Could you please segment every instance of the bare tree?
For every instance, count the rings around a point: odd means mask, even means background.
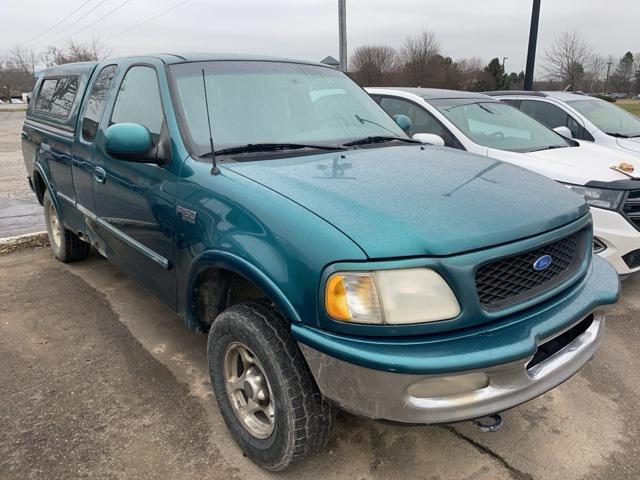
[[[546,72],[549,79],[556,79],[564,82],[573,90],[579,89],[584,73],[585,65],[589,64],[593,55],[593,48],[583,40],[578,31],[566,31],[556,38],[550,47],[545,50],[543,68]]]
[[[361,86],[383,85],[385,74],[391,72],[396,64],[397,54],[394,48],[384,45],[364,45],[356,49],[352,56],[352,61],[351,70],[355,78]]]
[[[35,77],[36,68],[39,62],[38,56],[33,49],[17,46],[10,51],[10,58],[13,65],[28,74]]]
[[[606,75],[607,67],[607,59],[601,55],[594,54],[591,59],[588,69],[585,73],[585,83],[591,92],[595,92],[601,90],[603,80]]]
[[[400,51],[399,57],[407,86],[428,86],[431,78],[435,75],[435,71],[429,67],[433,67],[433,61],[439,54],[440,50],[440,46],[434,33],[425,28],[419,35],[407,38]]]
[[[12,97],[19,97],[23,93],[31,91],[35,82],[35,78],[32,72],[27,70],[17,62],[12,54],[0,59],[0,98],[8,100]]]
[[[77,62],[101,60],[110,54],[110,51],[99,39],[95,38],[86,43],[71,40],[63,47],[58,47],[54,45],[50,45],[41,56],[42,63],[48,67],[63,64]]]

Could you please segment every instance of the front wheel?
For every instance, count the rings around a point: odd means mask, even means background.
[[[275,309],[262,303],[247,302],[229,308],[218,316],[211,327],[208,340],[208,355],[210,376],[219,407],[226,425],[239,446],[257,464],[271,471],[279,471],[292,464],[300,462],[324,446],[328,440],[335,416],[334,409],[322,396],[303,359],[300,351],[290,335],[288,323]]]
[[[83,241],[75,234],[71,231],[65,228],[60,220],[48,190],[44,193],[43,202],[45,221],[51,249],[55,257],[62,262],[68,262],[86,259],[90,252],[90,244]]]

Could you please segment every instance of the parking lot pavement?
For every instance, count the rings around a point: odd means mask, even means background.
[[[0,110],[0,239],[45,230],[42,209],[33,193],[29,188],[21,151],[20,134],[25,113],[24,111],[14,111]]]
[[[179,318],[99,256],[69,266],[56,262],[45,247],[0,256],[0,450],[0,479],[53,478],[131,478],[292,479],[343,478],[351,480],[372,479],[564,479],[640,479],[640,376],[638,370],[640,279],[625,281],[622,301],[610,313],[606,340],[596,357],[578,375],[550,393],[504,414],[505,428],[493,434],[482,434],[467,423],[436,427],[400,427],[341,414],[334,437],[327,448],[307,464],[273,477],[244,458],[229,436],[212,397],[205,360],[206,336],[187,332]]]

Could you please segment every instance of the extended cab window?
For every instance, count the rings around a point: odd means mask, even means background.
[[[103,111],[106,98],[117,70],[117,65],[110,65],[103,68],[99,74],[94,84],[89,98],[87,104],[82,122],[82,137],[85,141],[89,142],[93,141],[96,135],[100,119]]]
[[[379,101],[380,105],[392,116],[400,114],[405,115],[410,118],[412,125],[412,133],[426,133],[438,135],[444,140],[446,146],[457,148],[461,148],[460,144],[456,142],[452,134],[441,125],[439,121],[423,108],[410,101],[396,98],[382,96]]]
[[[111,125],[119,123],[135,123],[147,127],[155,141],[159,137],[164,119],[157,77],[154,69],[144,66],[134,66],[127,72],[118,92],[110,122]]]
[[[71,111],[78,89],[78,77],[65,76],[65,77],[44,78],[34,108],[35,111],[56,116],[67,117]]]

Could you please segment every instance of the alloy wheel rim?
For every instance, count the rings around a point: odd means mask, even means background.
[[[55,248],[60,246],[62,237],[60,229],[60,224],[58,220],[57,214],[53,205],[54,204],[49,204],[49,219],[51,230],[52,239],[51,240],[54,244]]]
[[[268,380],[264,373],[264,369],[255,355],[246,345],[235,341],[226,350],[224,364],[225,388],[236,417],[250,434],[259,439],[266,439],[272,434],[275,424],[275,406],[271,388]]]

